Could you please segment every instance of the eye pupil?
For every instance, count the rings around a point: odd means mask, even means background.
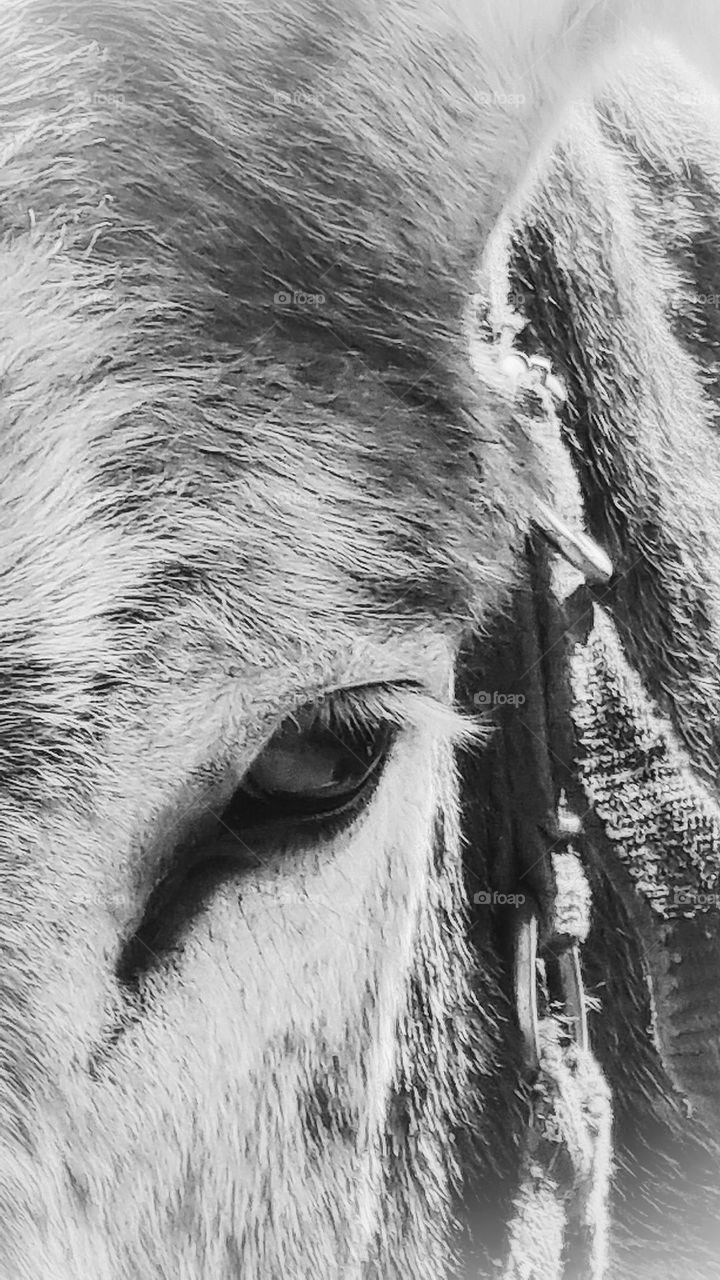
[[[268,747],[247,775],[247,780],[253,787],[266,793],[277,792],[301,793],[325,790],[345,781],[352,776],[353,768],[357,769],[357,764],[341,743],[331,740],[325,743],[300,740],[294,744],[286,743]]]

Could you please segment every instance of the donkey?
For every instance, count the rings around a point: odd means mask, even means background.
[[[483,833],[482,762],[494,739],[473,672],[510,649],[532,513],[557,506],[559,382],[517,387],[517,353],[551,355],[569,393],[566,422],[593,532],[623,567],[611,602],[632,633],[627,652],[709,790],[715,779],[717,569],[712,561],[713,359],[720,173],[712,140],[720,34],[713,6],[571,0],[361,4],[354,0],[156,0],[7,0],[2,11],[2,391],[0,975],[0,1275],[3,1280],[107,1280],[553,1276],[542,1239],[514,1261],[501,1260],[525,1122],[522,1067],[498,926],[481,899],[494,848]],[[712,1137],[713,1089],[677,1051],[673,1078],[651,1034],[640,935],[612,888],[609,860],[597,878],[587,982],[600,1001],[596,1049],[614,1088],[617,1137],[609,1251],[592,1255],[596,1276],[715,1275],[717,1159]],[[687,419],[671,478],[665,472],[676,387]],[[703,638],[686,663],[680,649],[693,627]],[[706,301],[686,301],[692,272]],[[682,1096],[705,1110],[689,1120]]]

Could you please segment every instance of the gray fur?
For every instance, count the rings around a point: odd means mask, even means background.
[[[486,1193],[500,1162],[510,1183],[521,1109],[513,1094],[511,1034],[488,938],[469,944],[453,746],[464,730],[452,707],[458,648],[507,606],[534,492],[552,488],[532,427],[542,407],[506,387],[491,343],[471,357],[467,329],[476,267],[503,208],[540,209],[560,254],[567,207],[576,215],[574,255],[596,271],[596,224],[586,209],[591,176],[568,144],[550,170],[543,162],[571,83],[620,37],[606,4],[408,6],[310,3],[126,4],[11,0],[0,18],[0,77],[5,89],[0,177],[0,436],[3,460],[0,542],[0,875],[0,1274],[3,1280],[150,1280],[155,1277],[436,1277],[453,1272],[469,1146]],[[396,685],[401,736],[366,818],[327,849],[283,853],[223,886],[132,991],[117,980],[118,958],[159,873],[201,812],[220,809],[275,724],[302,702],[326,689],[382,681]],[[624,345],[612,302],[616,263],[603,261],[611,294],[582,283],[590,334],[611,330],[623,375]],[[703,440],[710,410],[667,324],[656,359],[681,364]],[[678,275],[647,253],[648,290],[676,296]],[[620,162],[591,123],[598,168]],[[649,386],[647,414],[667,419],[668,403]],[[561,359],[546,320],[533,333]]]

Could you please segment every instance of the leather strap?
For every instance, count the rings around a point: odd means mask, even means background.
[[[606,1270],[611,1149],[611,1103],[607,1085],[589,1047],[581,953],[590,923],[590,892],[584,868],[583,816],[589,807],[578,778],[572,710],[570,665],[574,644],[584,636],[582,619],[592,611],[586,583],[607,580],[613,571],[607,556],[585,534],[579,487],[560,433],[555,407],[563,392],[544,361],[526,357],[500,340],[499,364],[515,391],[539,401],[542,412],[535,416],[536,440],[557,484],[553,502],[536,501],[523,574],[515,593],[513,622],[498,635],[496,653],[488,658],[507,688],[486,690],[479,705],[494,705],[498,730],[483,803],[489,816],[485,824],[494,901],[507,904],[501,936],[512,937],[513,992],[529,1103],[518,1184],[509,1221],[502,1280],[602,1280]]]
[[[518,802],[529,785],[535,790],[544,819],[532,840],[515,845],[516,898],[526,897],[514,919],[514,995],[531,1097],[518,1189],[509,1225],[504,1280],[602,1280],[607,1262],[607,1213],[611,1144],[611,1106],[608,1088],[589,1047],[580,953],[590,926],[590,892],[583,865],[582,815],[586,806],[577,785],[568,670],[578,596],[563,597],[557,558],[565,549],[549,549],[546,538],[533,538],[528,548],[528,590],[522,602],[523,623],[518,634],[525,679],[515,718],[504,726],[505,736],[516,740],[505,752],[520,767],[519,742],[526,739],[524,769],[514,789]],[[565,525],[565,535],[572,538],[572,529]]]

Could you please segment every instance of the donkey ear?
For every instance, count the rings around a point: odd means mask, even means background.
[[[524,342],[550,354],[569,393],[562,417],[564,438],[572,453],[592,537],[609,551],[616,572],[601,594],[617,653],[594,638],[598,680],[615,681],[615,703],[624,707],[623,725],[632,726],[635,794],[623,811],[626,835],[620,837],[621,787],[604,779],[616,827],[598,802],[595,806],[618,850],[632,848],[631,874],[646,876],[649,849],[669,906],[664,943],[642,926],[662,1060],[683,1089],[717,1109],[716,1061],[720,1019],[706,1004],[703,1028],[692,1021],[696,989],[717,987],[718,956],[706,923],[718,900],[694,880],[696,830],[702,832],[704,874],[716,881],[720,866],[717,811],[708,783],[716,786],[720,772],[720,528],[716,496],[720,486],[720,453],[716,425],[720,399],[714,374],[720,330],[720,162],[717,157],[720,103],[714,90],[665,47],[648,47],[619,63],[617,76],[594,108],[576,113],[512,230],[507,272],[527,318]],[[600,699],[593,737],[609,760],[629,759],[632,751]],[[657,827],[642,821],[643,849],[631,837],[650,789],[663,801]],[[538,511],[545,534],[561,544],[565,533],[554,511]],[[687,957],[670,975],[668,957]],[[636,906],[644,899],[641,885],[630,894]],[[703,1058],[698,1047],[704,1037],[710,1049]]]
[[[548,0],[539,5],[530,0],[510,0],[502,4],[487,3],[493,15],[481,50],[473,50],[473,83],[468,90],[482,101],[486,113],[483,131],[483,189],[479,194],[483,248],[496,227],[525,202],[528,190],[553,151],[570,105],[588,102],[607,85],[614,83],[627,56],[665,41],[665,55],[672,50],[686,61],[686,89],[701,97],[720,90],[720,7],[715,0],[692,0],[680,6],[673,0]]]
[[[562,415],[564,434],[575,461],[591,535],[607,550],[616,570],[606,598],[618,620],[628,655],[648,690],[671,719],[705,778],[717,779],[720,761],[720,558],[711,551],[718,545],[717,493],[720,488],[720,455],[715,424],[720,400],[714,374],[720,327],[720,241],[716,213],[720,200],[720,170],[715,141],[720,131],[720,103],[675,56],[656,47],[627,60],[597,111],[573,120],[515,227],[509,252],[509,276],[529,318],[524,341],[550,355],[569,393]]]

